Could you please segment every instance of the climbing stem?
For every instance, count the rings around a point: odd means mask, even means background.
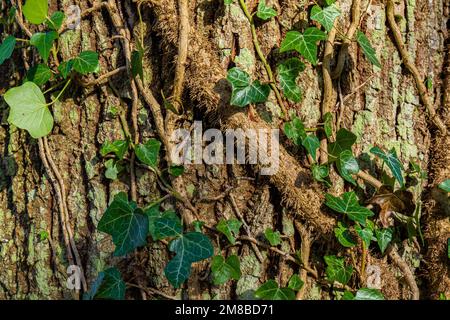
[[[55,99],[51,102],[46,106],[50,106],[52,105],[56,102],[57,102],[64,92],[68,86],[71,82],[71,79],[68,79],[68,80],[61,91],[59,93]]]

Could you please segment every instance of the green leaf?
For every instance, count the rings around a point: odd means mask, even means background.
[[[327,112],[324,116],[323,118],[324,122],[324,130],[327,138],[329,138],[332,136],[333,128],[333,117],[331,113],[332,112]]]
[[[310,134],[303,139],[302,144],[306,149],[308,153],[312,156],[312,157],[315,162],[317,150],[320,146],[320,142],[316,135]]]
[[[65,18],[65,17],[64,13],[60,11],[55,11],[50,18],[46,20],[46,25],[51,29],[57,31],[60,29]]]
[[[26,2],[22,9],[23,13],[25,17],[30,23],[35,24],[39,24],[43,23],[46,19],[48,14],[48,0],[26,0]]]
[[[345,266],[344,258],[339,258],[335,256],[329,256],[331,255],[323,257],[327,265],[326,273],[328,280],[332,283],[336,281],[344,285],[348,283],[350,279],[354,269],[350,266]]]
[[[192,263],[211,257],[213,254],[213,249],[210,239],[201,233],[195,232],[190,232],[172,241],[169,247],[170,251],[175,252],[176,256],[169,262],[164,270],[167,278],[172,285],[177,289],[189,276]]]
[[[393,175],[400,185],[402,188],[404,185],[404,180],[402,174],[402,169],[403,169],[402,165],[397,156],[395,149],[393,147],[387,154],[378,147],[374,147],[370,149],[371,153],[383,160],[385,164],[389,167]]]
[[[356,242],[352,236],[349,230],[345,225],[340,222],[338,222],[338,227],[333,229],[336,237],[341,245],[348,248],[354,247],[357,243]]]
[[[234,89],[235,88],[241,88],[249,86],[251,82],[250,76],[244,71],[236,67],[230,69],[227,74],[227,79]]]
[[[202,229],[205,224],[205,223],[206,222],[197,220],[192,223],[192,224],[194,228],[194,231],[198,232],[202,232]]]
[[[149,234],[151,235],[152,239],[156,241],[155,228],[155,221],[159,218],[161,217],[160,208],[160,206],[159,201],[158,203],[148,206],[150,207],[145,208],[144,212],[147,216],[149,221]]]
[[[256,15],[261,19],[263,20],[267,20],[273,17],[277,16],[277,11],[271,7],[266,6],[266,4],[265,0],[260,0],[258,6]]]
[[[73,59],[73,69],[79,73],[85,75],[89,73],[96,72],[99,70],[99,62],[98,53],[93,51],[84,51],[79,54],[79,56]]]
[[[15,37],[10,35],[4,40],[0,46],[0,65],[3,64],[4,61],[10,58],[14,50],[16,42],[16,38]]]
[[[362,288],[358,290],[354,299],[355,300],[383,300],[385,299],[383,295],[378,289]]]
[[[38,64],[38,65],[31,67],[28,71],[26,76],[26,80],[34,82],[35,84],[39,86],[43,85],[51,79],[52,75],[52,73],[49,67],[45,64]]]
[[[103,157],[107,155],[107,154],[114,153],[118,158],[118,159],[122,160],[128,149],[129,145],[129,144],[128,140],[115,140],[111,142],[107,140],[102,144],[102,145],[100,149],[100,153]]]
[[[122,279],[120,272],[117,268],[113,267],[105,270],[99,274],[98,279],[100,279],[100,283],[99,287],[93,286],[96,290],[96,291],[93,295],[95,298],[100,299],[125,300],[125,290],[126,288],[125,283]]]
[[[365,207],[359,205],[357,195],[353,192],[347,192],[342,195],[342,198],[335,197],[330,194],[326,194],[326,200],[325,204],[332,209],[340,213],[346,214],[351,220],[358,222],[362,225],[366,227],[366,219],[374,215],[372,211]]]
[[[45,63],[48,60],[53,43],[54,40],[58,38],[58,33],[55,31],[48,31],[50,32],[43,33],[39,32],[32,35],[30,39],[30,44],[36,47],[41,57],[42,57]]]
[[[39,138],[48,135],[51,131],[53,127],[53,118],[51,113],[49,110],[44,97],[39,87],[34,82],[25,82],[23,85],[10,89],[5,93],[4,98],[6,102],[10,107],[8,122],[19,128],[27,130],[33,138]]]
[[[118,176],[118,174],[122,171],[123,167],[118,164],[118,162],[113,159],[110,159],[105,162],[106,171],[105,172],[105,177],[108,179],[112,180],[116,180]]]
[[[182,236],[182,227],[181,223],[178,219],[174,219],[166,216],[156,219],[154,223],[154,240],[160,240],[166,238],[177,237]]]
[[[359,30],[358,30],[356,35],[356,39],[358,43],[362,49],[364,54],[368,59],[371,63],[379,68],[381,68],[381,64],[376,56],[376,54],[375,50],[371,45],[369,40],[364,33]]]
[[[160,148],[161,146],[161,142],[153,138],[151,138],[144,144],[140,144],[135,147],[135,150],[137,158],[143,163],[149,166],[154,169],[157,169],[158,165],[158,161]]]
[[[256,103],[261,103],[266,101],[269,95],[270,91],[269,85],[263,85],[257,80],[250,84],[250,76],[244,71],[236,67],[229,70],[227,74],[227,79],[232,87],[232,94],[230,103],[236,106],[243,107],[249,104]]]
[[[234,255],[229,256],[226,260],[220,255],[218,255],[213,257],[211,264],[212,278],[214,285],[220,285],[226,283],[229,279],[239,280],[241,276],[240,266],[240,262],[238,256]]]
[[[352,174],[357,174],[359,171],[359,166],[357,160],[355,159],[351,150],[345,150],[339,154],[339,158],[337,162],[337,168],[341,176],[347,181],[351,183],[356,186],[356,181],[353,179]]]
[[[331,185],[331,184],[326,178],[328,177],[329,173],[329,167],[326,165],[321,165],[314,163],[311,166],[312,173],[313,177],[316,181],[319,181],[325,183],[329,188]]]
[[[305,69],[305,65],[297,58],[294,57],[286,60],[278,65],[278,76],[280,83],[282,89],[285,96],[289,99],[295,102],[300,102],[302,95],[300,87],[295,83],[299,73]]]
[[[143,69],[143,59],[144,51],[142,50],[135,50],[132,52],[131,59],[131,69],[133,77],[137,77],[139,75],[142,81],[144,80]]]
[[[378,245],[382,253],[385,251],[391,241],[393,237],[393,229],[391,228],[387,228],[385,229],[377,230],[375,231]]]
[[[260,299],[267,300],[295,300],[295,295],[294,291],[290,288],[280,288],[275,280],[269,280],[258,288],[255,292],[255,296]]]
[[[298,274],[293,274],[290,279],[288,283],[288,288],[293,289],[291,290],[297,291],[301,289],[303,287],[304,283],[300,278]]]
[[[332,143],[328,144],[328,152],[331,156],[329,161],[336,161],[341,153],[342,152],[346,150],[351,150],[352,145],[356,142],[356,135],[349,131],[344,128],[342,128],[337,132],[336,137],[336,141]]]
[[[310,27],[305,30],[303,34],[299,32],[295,31],[291,31],[287,32],[286,36],[281,45],[280,49],[280,53],[291,50],[295,50],[305,57],[309,61],[314,65],[318,64],[317,63],[317,42],[326,39],[326,34],[320,30],[315,27]]]
[[[110,234],[116,247],[114,252],[114,256],[121,256],[133,251],[137,247],[142,246],[146,244],[146,238],[149,228],[149,223],[148,218],[141,209],[137,208],[136,202],[128,202],[127,196],[125,193],[121,192],[114,197],[114,199],[105,212],[98,224],[98,230]]]
[[[264,234],[266,238],[272,246],[276,246],[280,244],[281,242],[281,236],[279,231],[274,231],[273,229],[269,228],[267,228],[264,233]]]
[[[177,177],[183,174],[185,170],[184,166],[180,165],[171,165],[168,170],[170,175]]]
[[[323,9],[318,6],[319,5],[314,5],[311,11],[311,16],[310,14],[311,19],[316,21],[320,23],[328,32],[330,32],[334,24],[335,19],[341,15],[341,13],[337,7],[333,4],[332,4]]]
[[[346,290],[343,295],[342,298],[342,300],[354,300],[355,297],[354,296],[352,292]]]
[[[306,138],[306,131],[303,122],[297,117],[295,117],[292,121],[285,123],[284,127],[284,131],[287,137],[292,140],[294,144],[298,146],[302,144],[302,140]]]
[[[217,223],[216,229],[225,235],[231,244],[235,245],[235,237],[237,237],[239,233],[240,227],[242,226],[242,222],[238,220],[233,218],[228,220],[221,219],[218,224]]]
[[[358,235],[362,240],[365,245],[366,248],[369,248],[370,244],[370,243],[373,239],[373,231],[370,227],[362,228],[358,225],[355,225],[355,230]]]
[[[63,78],[66,79],[69,74],[72,70],[73,66],[73,60],[67,60],[69,61],[64,61],[58,66],[58,70]]]
[[[441,183],[440,183],[438,187],[442,190],[448,193],[450,193],[450,179],[447,179],[445,180]]]
[[[224,0],[224,4],[227,5],[229,5],[233,3],[233,0]]]

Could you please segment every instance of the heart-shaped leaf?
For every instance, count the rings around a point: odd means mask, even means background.
[[[348,228],[343,224],[340,222],[338,222],[338,227],[334,229],[334,231],[335,235],[339,242],[339,243],[345,247],[350,248],[356,245],[357,244],[350,232]]]
[[[342,128],[337,132],[336,137],[336,141],[332,143],[328,144],[328,152],[330,155],[330,161],[336,161],[341,153],[346,150],[351,150],[352,145],[356,142],[356,135],[344,128]]]
[[[40,86],[44,84],[50,80],[52,76],[52,73],[49,67],[45,64],[38,64],[38,65],[31,67],[28,71],[26,76],[26,80],[34,82],[36,85]]]
[[[79,54],[79,56],[73,59],[73,69],[83,75],[94,72],[98,72],[99,70],[99,62],[98,53],[93,51],[84,51]]]
[[[241,276],[240,263],[238,256],[234,255],[229,256],[225,261],[224,257],[218,255],[213,257],[211,264],[212,278],[214,285],[220,285],[226,283],[229,279],[239,280]]]
[[[276,246],[280,244],[281,242],[281,236],[279,231],[274,231],[273,229],[269,228],[267,228],[264,233],[264,234],[266,238],[272,246]]]
[[[393,175],[400,185],[402,188],[404,185],[404,180],[402,174],[403,167],[400,161],[397,156],[395,149],[393,148],[387,153],[386,153],[378,147],[374,147],[370,149],[371,153],[377,156],[384,161],[384,162],[390,169]]]
[[[280,48],[280,52],[295,50],[298,52],[314,65],[318,64],[317,63],[317,42],[326,39],[326,34],[322,31],[314,27],[310,27],[305,30],[303,34],[299,32],[295,31],[291,31],[287,32],[286,36],[282,43]]]
[[[278,65],[278,76],[280,83],[282,89],[285,96],[289,99],[295,102],[299,102],[301,100],[302,94],[300,87],[295,83],[299,73],[305,69],[305,65],[297,58],[291,58],[283,62]]]
[[[3,64],[4,61],[10,58],[14,50],[16,42],[16,38],[13,36],[8,36],[2,43],[0,46],[0,65]]]
[[[257,11],[256,15],[257,13],[258,18],[259,18],[263,20],[267,20],[273,17],[277,16],[277,11],[271,7],[266,6],[266,1],[264,0],[260,0],[258,6]]]
[[[354,157],[352,152],[349,150],[344,150],[344,151],[340,153],[339,158],[337,162],[337,168],[341,176],[347,181],[351,183],[356,186],[356,181],[353,179],[352,174],[355,174],[359,172],[359,166],[357,161]]]
[[[49,28],[55,31],[57,31],[60,29],[65,18],[65,17],[64,13],[60,11],[55,11],[50,18],[46,20],[46,23]]]
[[[376,230],[376,236],[378,245],[382,253],[384,253],[384,252],[391,241],[393,237],[393,229],[391,228],[385,228],[387,229]]]
[[[335,256],[330,255],[328,256],[324,256],[324,259],[327,265],[326,271],[327,279],[332,283],[336,281],[344,285],[348,283],[350,279],[354,269],[350,266],[345,266],[345,258],[339,258]]]
[[[107,154],[114,153],[118,158],[118,159],[122,160],[129,147],[129,143],[128,140],[115,140],[111,142],[107,140],[102,144],[102,145],[100,149],[100,153],[103,157],[107,155]]]
[[[26,2],[22,9],[24,15],[27,20],[31,23],[35,24],[39,24],[43,23],[46,19],[48,14],[48,0],[26,0]]]
[[[284,127],[284,131],[287,137],[292,140],[294,144],[298,146],[302,144],[303,139],[307,138],[306,137],[306,131],[303,123],[298,117],[294,117],[292,121],[288,122],[285,123]]]
[[[255,296],[260,299],[267,300],[295,300],[295,292],[290,288],[283,288],[279,287],[279,286],[275,280],[269,280],[258,288],[255,292]]]
[[[359,205],[357,195],[353,192],[347,192],[342,195],[342,198],[335,197],[330,194],[326,194],[326,200],[325,204],[332,209],[336,211],[347,215],[350,219],[359,223],[364,226],[366,225],[366,219],[374,215],[372,211],[365,207]]]
[[[117,268],[113,267],[100,272],[97,278],[91,286],[91,290],[83,296],[84,300],[100,299],[125,300],[125,290],[126,288],[125,283],[122,279],[120,272]]]
[[[36,47],[39,53],[45,62],[48,60],[53,43],[53,41],[57,39],[59,34],[55,31],[50,31],[45,33],[41,33],[41,32],[33,34],[31,38],[30,39],[30,44]]]
[[[143,163],[151,167],[152,168],[156,169],[158,166],[159,153],[161,145],[161,142],[153,138],[151,138],[144,144],[140,144],[136,146],[135,150],[137,158]]]
[[[304,283],[300,278],[298,274],[293,274],[289,280],[288,284],[288,288],[293,289],[291,290],[297,291],[301,289],[303,287]]]
[[[67,60],[69,61],[64,61],[58,66],[58,70],[63,78],[66,79],[69,74],[72,70],[73,66],[73,60]]]
[[[225,235],[231,244],[235,244],[235,238],[239,233],[240,227],[242,226],[242,222],[236,219],[228,219],[230,220],[221,219],[218,224],[217,223],[216,229]]]

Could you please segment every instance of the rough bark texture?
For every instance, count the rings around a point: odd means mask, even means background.
[[[357,134],[356,153],[369,172],[378,175],[377,168],[368,159],[368,151],[374,144],[387,149],[395,147],[406,169],[409,160],[415,160],[430,172],[430,191],[422,195],[427,204],[423,221],[426,245],[420,251],[405,241],[398,251],[417,277],[421,275],[421,297],[437,298],[441,292],[450,297],[449,266],[445,243],[450,236],[448,197],[436,189],[437,184],[450,177],[449,136],[439,137],[420,101],[413,79],[403,66],[386,24],[384,2],[378,1],[362,1],[362,29],[370,38],[382,62],[382,69],[371,66],[355,42],[350,44],[338,90],[335,80],[334,102],[340,89],[345,103],[332,111],[342,115],[341,125]],[[131,111],[131,90],[126,71],[109,79],[118,92],[113,91],[108,83],[88,88],[76,87],[54,106],[55,127],[48,139],[53,156],[66,184],[70,221],[89,284],[107,265],[118,265],[126,281],[156,288],[168,294],[182,297],[182,291],[173,289],[165,279],[163,269],[169,256],[165,244],[153,243],[124,259],[112,258],[113,245],[110,237],[96,230],[96,226],[112,197],[120,191],[130,192],[128,172],[115,181],[105,179],[103,160],[98,150],[104,141],[125,138],[118,114],[124,100],[128,119]],[[66,288],[67,264],[55,194],[40,160],[36,140],[7,123],[8,106],[0,99],[0,299],[47,299],[74,298],[74,293]],[[300,249],[300,238],[294,228],[294,220],[301,221],[312,233],[313,240],[309,264],[323,273],[322,255],[343,250],[332,241],[336,215],[323,207],[324,187],[313,181],[304,155],[282,138],[279,172],[270,178],[259,177],[254,167],[202,165],[188,167],[184,177],[187,194],[206,223],[213,225],[221,218],[236,216],[228,196],[218,201],[200,201],[218,195],[229,186],[233,186],[232,194],[253,235],[259,238],[267,227],[283,231],[285,236],[281,249],[290,253]],[[222,0],[191,0],[189,45],[183,106],[187,112],[178,125],[189,128],[193,120],[203,120],[204,127],[237,128],[267,128],[280,126],[279,109],[273,92],[266,104],[257,106],[252,115],[229,105],[230,89],[225,77],[233,55],[235,64],[262,81],[267,80],[263,67],[255,54],[248,22],[237,2],[225,7]],[[445,0],[405,0],[395,6],[405,43],[422,76],[432,78],[433,88],[430,92],[436,108],[450,127],[449,71],[447,22],[449,10]],[[144,62],[144,84],[162,102],[160,92],[171,93],[178,38],[177,0],[143,1],[141,5],[144,25],[140,25],[134,1],[117,1],[120,12],[128,28],[137,36],[144,29],[146,52]],[[202,263],[196,267],[185,292],[191,298],[244,298],[266,280],[275,278],[285,285],[292,273],[299,272],[299,267],[270,251],[261,250],[265,260],[259,261],[250,243],[228,248],[222,242],[223,252],[234,252],[241,257],[242,278],[237,283],[216,287],[208,282],[208,263]],[[95,12],[82,20],[80,29],[65,32],[58,41],[62,60],[75,56],[82,50],[94,50],[100,52],[101,74],[126,65],[119,39],[111,39],[117,32],[112,25],[106,9]],[[277,52],[284,34],[292,28],[304,25],[309,2],[293,0],[266,0],[280,12],[280,16],[256,27],[263,51],[273,66],[282,58]],[[322,84],[321,68],[308,66],[299,78],[304,97],[301,103],[287,105],[302,117],[308,127],[314,127],[321,118]],[[382,291],[388,299],[409,299],[410,293],[399,269],[378,253],[369,251],[369,263],[382,269]],[[11,86],[19,85],[24,73],[23,58],[18,50],[12,59],[0,66],[0,95]],[[161,196],[161,192],[152,173],[137,167],[138,204],[148,204]],[[149,107],[142,98],[138,100],[138,122],[141,141],[158,136]],[[71,3],[79,5],[82,11],[92,6],[94,1],[51,0],[50,10],[66,10]],[[338,1],[343,14],[336,26],[345,31],[350,23],[351,0]],[[304,296],[311,299],[328,298],[327,294],[309,277]],[[140,298],[139,290],[131,288],[127,292],[127,298]],[[33,50],[28,50],[28,63],[33,64]],[[3,15],[7,9],[5,1],[0,1]],[[174,201],[165,201],[162,206],[173,207]],[[254,8],[258,1],[247,1],[250,8]],[[49,239],[41,239],[41,232],[49,233]],[[237,179],[243,176],[251,176],[254,180]],[[22,32],[18,27],[14,31],[18,37]],[[342,180],[338,192],[344,190]]]

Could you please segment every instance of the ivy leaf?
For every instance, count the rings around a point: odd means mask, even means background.
[[[228,220],[221,219],[218,224],[217,223],[216,229],[225,235],[231,244],[235,245],[235,237],[237,237],[239,233],[240,227],[242,226],[242,222],[238,220],[233,218]]]
[[[354,298],[354,300],[384,300],[384,297],[382,293],[377,289],[366,288],[362,288],[358,290]]]
[[[100,153],[103,157],[107,155],[107,154],[114,153],[118,158],[118,159],[122,160],[124,156],[128,149],[129,144],[128,140],[115,140],[111,142],[107,140],[102,144],[100,151]]]
[[[227,5],[229,5],[233,3],[233,0],[224,0],[224,4]]]
[[[38,64],[38,65],[31,67],[28,71],[26,76],[26,80],[34,82],[36,85],[40,86],[44,84],[50,80],[52,76],[52,73],[49,67],[45,64]]]
[[[328,144],[328,152],[331,156],[329,161],[336,161],[339,157],[340,153],[346,150],[351,150],[352,145],[356,142],[356,135],[344,128],[342,128],[337,132],[336,137],[336,141],[332,143]]]
[[[346,290],[343,295],[342,298],[342,300],[354,300],[355,297],[354,296],[352,292]]]
[[[260,0],[258,6],[256,15],[261,19],[263,20],[267,20],[273,17],[277,16],[277,11],[271,7],[266,6],[266,4],[265,0]]]
[[[278,65],[278,75],[281,87],[285,96],[289,99],[295,102],[299,102],[301,100],[302,94],[300,87],[295,83],[299,73],[305,69],[305,65],[297,58],[294,57],[286,60]]]
[[[51,113],[49,110],[44,97],[39,87],[34,82],[25,82],[23,85],[10,89],[5,93],[4,98],[6,102],[10,107],[10,111],[8,119],[9,123],[14,125],[19,128],[27,130],[33,138],[39,138],[48,135],[51,131],[53,127],[53,118]]]
[[[110,159],[105,162],[106,171],[105,172],[105,177],[108,179],[112,180],[116,180],[118,176],[118,175],[123,169],[123,167],[118,164],[118,162],[113,159]]]
[[[393,237],[393,229],[391,228],[386,228],[384,229],[378,230],[378,229],[375,231],[378,245],[382,253],[385,251],[391,241]]]
[[[274,231],[273,229],[269,228],[267,228],[264,233],[264,234],[266,238],[272,246],[276,246],[280,244],[281,243],[281,239],[280,232],[278,231]]]
[[[293,289],[291,290],[297,291],[301,289],[303,287],[304,283],[300,278],[298,274],[293,274],[290,279],[288,283],[288,288]]]
[[[373,231],[370,227],[362,228],[358,225],[355,225],[355,230],[359,237],[361,238],[364,243],[366,248],[369,248],[370,244],[370,243],[373,239]]]
[[[164,270],[167,278],[172,285],[177,289],[189,276],[192,263],[211,257],[213,254],[213,248],[209,239],[201,233],[195,232],[189,232],[176,239],[171,242],[169,247],[170,251],[175,252],[176,256],[169,262]]]
[[[340,213],[346,214],[351,220],[358,222],[362,225],[366,227],[366,219],[374,215],[374,213],[370,210],[365,207],[359,205],[357,195],[353,192],[347,192],[342,195],[342,198],[335,197],[330,194],[326,194],[326,200],[325,204],[332,209]]]
[[[136,146],[135,150],[137,158],[143,163],[149,166],[154,169],[157,169],[158,165],[158,161],[160,148],[161,146],[161,142],[153,138],[151,138],[144,144],[140,144]]]
[[[364,33],[359,30],[358,30],[356,35],[356,39],[362,50],[364,54],[371,63],[379,68],[381,68],[381,64],[376,56],[376,54],[375,50],[371,45],[369,40]]]
[[[328,32],[330,32],[334,24],[335,19],[341,15],[341,13],[337,7],[333,4],[332,4],[327,7],[323,9],[317,5],[314,5],[311,11],[311,16],[310,14],[311,19],[316,21],[320,23]]]
[[[99,70],[99,62],[98,53],[94,51],[84,51],[79,54],[79,56],[73,59],[73,69],[79,73],[83,75],[85,75],[89,73],[96,72]]]
[[[356,245],[357,244],[355,240],[353,238],[349,230],[345,225],[340,222],[338,222],[338,227],[334,228],[334,232],[337,239],[338,239],[339,243],[345,247],[350,248]]]
[[[128,202],[127,196],[125,193],[121,192],[114,197],[114,199],[105,212],[98,224],[98,230],[110,234],[116,247],[114,252],[114,256],[121,256],[133,251],[137,247],[142,246],[146,244],[146,238],[149,228],[149,223],[148,218],[140,208],[137,208],[136,202]]]
[[[302,144],[306,149],[309,154],[311,155],[313,160],[315,161],[316,157],[316,154],[317,150],[320,146],[320,142],[316,135],[310,134],[311,135],[307,135],[306,138],[303,139]]]
[[[323,118],[324,122],[324,130],[327,138],[329,138],[332,136],[333,128],[333,117],[331,113],[332,112],[327,112],[324,116]]]
[[[327,264],[326,273],[328,280],[332,283],[336,281],[344,285],[348,283],[350,279],[354,269],[350,266],[345,266],[344,258],[339,258],[335,256],[330,255],[328,256],[324,256],[324,259]]]
[[[275,280],[269,280],[259,287],[255,292],[255,296],[260,299],[267,300],[295,300],[295,295],[294,291],[290,288],[280,288]]]
[[[297,117],[295,117],[292,121],[285,123],[284,127],[284,131],[287,137],[292,140],[294,144],[298,146],[302,144],[302,140],[306,138],[306,131],[303,122]]]
[[[402,187],[404,186],[404,182],[402,174],[402,165],[397,156],[395,149],[393,148],[387,153],[386,153],[378,147],[374,147],[370,149],[371,153],[383,160],[385,164],[389,167],[393,175],[400,185]]]
[[[352,151],[348,150],[345,150],[339,154],[339,158],[337,162],[337,168],[341,176],[347,181],[351,183],[356,186],[356,181],[353,179],[352,174],[355,174],[359,172],[359,166],[357,161],[354,157]]]
[[[170,175],[177,177],[183,174],[185,170],[184,166],[180,165],[171,165],[168,170]]]
[[[174,219],[170,217],[165,216],[165,217],[158,218],[154,223],[154,240],[160,240],[166,238],[177,237],[182,236],[182,227],[181,223],[179,219]]]
[[[48,14],[48,0],[27,0],[25,4],[22,9],[23,9],[23,13],[25,17],[30,23],[35,24],[39,24],[43,23],[46,19]]]
[[[281,45],[280,49],[280,53],[291,50],[295,50],[302,55],[315,66],[317,63],[317,42],[326,39],[326,34],[322,31],[314,27],[310,27],[305,30],[303,34],[299,32],[295,31],[291,31],[287,32],[286,36]]]
[[[236,67],[230,69],[227,74],[227,79],[234,89],[235,88],[241,88],[249,86],[251,81],[250,76],[244,71]]]
[[[36,47],[41,57],[42,57],[45,63],[48,60],[53,43],[54,40],[58,38],[58,33],[55,31],[48,31],[50,32],[43,33],[39,32],[32,35],[30,39],[30,44]]]
[[[65,18],[65,17],[64,13],[60,11],[55,11],[50,18],[46,20],[46,25],[51,29],[57,31],[60,29]]]
[[[311,166],[312,173],[313,177],[316,181],[319,181],[325,183],[326,186],[331,187],[331,183],[326,179],[329,175],[329,167],[326,165],[321,165],[313,163]]]
[[[133,77],[137,77],[139,75],[142,81],[144,80],[143,69],[143,58],[144,52],[142,48],[139,48],[139,50],[135,50],[132,52],[131,59],[131,69]]]
[[[120,272],[117,268],[113,267],[100,272],[97,278],[93,284],[92,283],[91,290],[82,298],[90,300],[95,298],[100,299],[125,300],[125,290],[126,288],[125,283],[122,279]]]
[[[0,46],[0,65],[3,64],[4,61],[10,58],[14,50],[16,42],[16,38],[15,37],[10,35],[4,40]]]
[[[450,193],[450,179],[447,179],[445,180],[437,186],[440,188],[440,189],[448,193]]]
[[[270,91],[269,85],[263,84],[256,80],[252,83],[249,75],[244,71],[236,67],[234,67],[228,71],[227,75],[227,79],[232,87],[232,94],[230,103],[236,106],[243,107],[249,104],[254,103],[261,103],[266,101],[269,95]]]
[[[58,66],[58,70],[63,78],[66,79],[69,74],[72,70],[73,66],[73,60],[67,60],[69,61],[64,61]]]
[[[226,260],[220,255],[218,255],[213,257],[211,264],[212,278],[214,285],[220,285],[226,283],[230,279],[239,280],[241,276],[240,263],[238,256],[234,255],[229,256]]]

